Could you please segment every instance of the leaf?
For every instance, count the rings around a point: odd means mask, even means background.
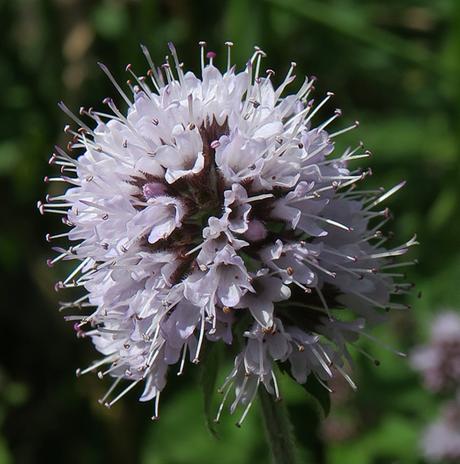
[[[17,144],[13,141],[5,141],[0,144],[0,175],[6,175],[12,173],[13,171],[21,160],[19,150]]]
[[[316,378],[313,374],[310,374],[307,379],[307,382],[303,384],[299,384],[293,377],[291,373],[287,362],[283,363],[279,363],[279,367],[282,373],[286,373],[290,377],[311,396],[315,399],[324,415],[326,417],[329,415],[331,407],[330,393],[324,387]]]
[[[248,51],[252,49],[254,45],[259,43],[263,27],[263,17],[264,11],[262,2],[251,0],[231,0],[226,8],[224,29],[228,40],[238,41],[238,47],[234,47],[232,54],[236,63],[242,64],[246,62]]]
[[[315,22],[342,34],[390,54],[420,65],[429,66],[432,62],[434,57],[426,50],[407,40],[403,39],[396,35],[379,28],[372,26],[365,18],[361,17],[357,14],[352,14],[342,9],[332,5],[322,2],[311,0],[300,2],[289,0],[265,0],[265,2],[292,14],[302,16],[311,21]]]
[[[247,254],[243,252],[240,252],[240,255],[243,260],[246,267],[248,271],[252,272],[256,272],[260,269],[260,265],[255,259],[251,257]]]
[[[312,374],[310,374],[305,384],[300,385],[316,400],[324,414],[325,418],[329,415],[331,407],[330,393],[320,383]]]
[[[219,368],[220,354],[220,345],[213,343],[207,345],[207,348],[205,354],[201,362],[201,370],[200,381],[203,391],[204,409],[206,424],[212,435],[217,438],[217,432],[215,428],[213,404],[213,399],[216,393],[216,386]]]
[[[267,221],[269,222],[266,222],[267,229],[271,231],[272,232],[277,234],[281,232],[285,226],[285,224],[281,222],[271,221]]]

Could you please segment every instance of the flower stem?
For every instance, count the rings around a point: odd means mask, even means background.
[[[273,464],[298,464],[298,455],[294,437],[292,424],[291,424],[286,406],[283,401],[276,401],[274,397],[267,392],[262,386],[258,391],[259,396],[264,425],[266,438],[270,448]]]

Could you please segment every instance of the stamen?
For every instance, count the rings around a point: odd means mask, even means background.
[[[148,70],[147,75],[150,77],[153,84],[158,93],[160,93],[161,81],[160,77],[157,72],[156,69],[155,65],[152,59],[148,49],[145,45],[141,44],[141,49],[150,67],[149,72]]]
[[[142,79],[135,74],[132,69],[132,65],[128,64],[125,69],[128,72],[132,75],[144,92],[146,96],[150,98],[150,90],[146,84],[145,82],[145,78]],[[133,93],[137,93],[141,90],[138,87],[136,92],[136,87],[132,87],[131,89]],[[129,80],[128,83],[129,85]]]
[[[305,123],[308,123],[317,113],[326,103],[334,94],[333,92],[327,92],[326,96],[316,107],[310,115],[306,118]]]
[[[185,86],[184,78],[184,74],[178,58],[177,52],[175,47],[173,43],[172,42],[168,42],[168,46],[172,54],[179,80],[182,86]]]
[[[198,343],[195,356],[192,362],[195,364],[199,364],[199,355],[200,353],[203,340],[205,328],[205,319],[204,310],[202,307],[201,314],[201,323],[199,337]]]
[[[182,375],[185,363],[187,350],[187,343],[185,343],[183,349],[181,361],[179,371],[178,369],[177,376],[178,376]]]
[[[58,107],[73,120],[81,127],[89,133],[93,135],[94,135],[94,133],[91,128],[84,123],[72,112],[70,110],[64,103],[64,102],[60,101],[58,104]]]
[[[319,288],[320,287],[316,286],[314,287],[320,299],[322,304],[325,311],[328,316],[329,320],[332,321],[334,320],[331,312],[324,296],[322,292]]]
[[[119,93],[131,109],[133,105],[131,101],[127,96],[116,81],[111,73],[107,67],[103,63],[99,62],[98,61],[98,65],[107,76],[114,86]]]
[[[160,393],[162,392],[158,391],[155,398],[154,414],[151,419],[154,420],[158,420],[159,418],[159,409]]]
[[[353,390],[356,391],[357,391],[357,387],[356,385],[351,378],[339,365],[335,365],[335,367],[345,379]]]
[[[296,66],[296,62],[291,62],[291,64],[287,74],[284,80],[280,86],[278,88],[275,93],[275,101],[279,100],[280,97],[287,86],[294,80],[295,80],[295,76],[292,76],[294,70]]]
[[[359,331],[359,335],[367,338],[371,340],[375,343],[398,356],[403,357],[407,357],[407,354],[403,352],[394,349],[374,336],[371,335],[366,332],[362,331]]]
[[[206,56],[209,60],[209,65],[212,66],[213,66],[213,61],[216,56],[217,56],[215,52],[211,51],[207,52]]]
[[[281,400],[280,393],[279,394],[279,389],[276,377],[272,369],[271,374],[273,381],[275,393],[275,398],[277,401]]]
[[[200,41],[199,43],[201,54],[201,66],[202,76],[203,76],[205,65],[205,49],[207,45],[205,41]]]
[[[112,384],[111,386],[103,397],[98,400],[99,404],[105,404],[106,402],[106,401],[110,395],[115,389],[121,381],[122,379],[122,377],[118,377]]]
[[[116,402],[124,396],[138,384],[141,380],[142,379],[137,379],[139,380],[134,381],[126,388],[114,399],[109,403],[105,403],[105,406],[108,408],[112,407]]]
[[[243,413],[241,417],[237,423],[236,424],[237,427],[241,427],[241,426],[245,419],[252,405],[259,386],[259,381],[258,379],[255,388],[254,386],[253,392]]]
[[[248,374],[244,376],[243,382],[238,393],[237,394],[235,399],[232,404],[231,403],[230,410],[232,415],[235,411],[242,397],[245,392],[246,385],[248,381],[249,377],[249,374]],[[257,381],[258,383],[258,378]]]
[[[219,422],[221,414],[227,398],[232,386],[232,384],[229,384],[227,388],[221,402],[220,403],[216,416],[214,419],[214,422],[217,423]]]
[[[367,211],[375,206],[380,203],[384,201],[405,186],[406,182],[407,181],[403,181],[398,184],[389,190],[374,201],[366,208],[365,207],[364,211]]]
[[[99,367],[105,364],[113,362],[116,359],[117,355],[115,354],[113,355],[112,355],[102,359],[83,370],[79,369],[76,370],[76,376],[79,377],[85,374],[93,371]]]
[[[233,46],[234,45],[233,42],[228,41],[224,43],[227,48],[227,72],[229,72],[231,68],[231,49]]]
[[[323,123],[317,128],[318,132],[323,130],[331,123],[336,119],[342,115],[342,111],[340,109],[336,109],[333,116],[332,116]]]
[[[359,121],[355,121],[353,124],[341,130],[335,132],[329,135],[330,138],[334,138],[358,127],[359,127]]]

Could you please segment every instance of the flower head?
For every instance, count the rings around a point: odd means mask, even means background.
[[[224,385],[225,399],[234,390],[231,411],[244,404],[243,420],[261,383],[272,395],[279,396],[275,365],[286,362],[294,379],[303,384],[311,374],[325,385],[335,369],[341,372],[350,359],[348,348],[363,331],[366,321],[381,321],[385,310],[405,306],[390,300],[393,294],[405,292],[411,285],[394,282],[394,260],[416,241],[386,250],[380,228],[389,218],[388,209],[378,209],[381,203],[404,184],[387,191],[361,191],[355,186],[370,173],[349,167],[351,161],[370,156],[360,145],[334,157],[335,138],[358,124],[333,132],[328,128],[342,113],[338,110],[325,122],[315,123],[317,113],[332,97],[331,92],[316,105],[311,97],[314,78],[306,78],[296,93],[284,96],[294,78],[295,62],[278,88],[272,84],[273,70],[262,76],[260,70],[264,53],[258,48],[240,73],[230,64],[231,43],[227,43],[229,65],[223,73],[213,65],[215,54],[201,45],[201,78],[184,70],[171,44],[171,60],[157,68],[143,46],[150,67],[146,77],[132,74],[129,97],[119,86],[105,66],[101,66],[120,93],[128,108],[121,111],[110,97],[103,100],[110,112],[81,108],[80,115],[91,122],[84,122],[62,104],[62,109],[78,124],[79,130],[65,129],[73,138],[68,147],[75,157],[58,148],[49,163],[61,167],[62,176],[46,180],[70,183],[68,191],[39,204],[40,211],[61,213],[70,232],[48,237],[51,241],[69,237],[71,248],[56,248],[58,256],[49,261],[76,260],[78,265],[58,288],[81,287],[87,292],[75,301],[62,306],[88,309],[88,314],[67,317],[77,323],[78,334],[89,337],[104,357],[80,373],[98,371],[100,376],[110,375],[117,380],[102,401],[109,407],[141,381],[144,385],[141,401],[155,400],[154,418],[158,416],[159,398],[170,366],[177,364],[181,374],[187,359],[199,363],[205,345],[243,343]],[[123,378],[131,382],[119,393],[115,392]]]
[[[422,437],[421,444],[424,455],[431,461],[447,463],[457,463],[460,459],[460,406],[459,397],[451,402],[447,403],[443,410],[439,419],[428,426]]]
[[[415,348],[411,356],[411,361],[414,368],[422,373],[425,384],[429,389],[435,392],[454,390],[460,385],[460,317],[455,311],[446,311],[439,314],[433,323],[431,330],[431,335],[429,344]]]

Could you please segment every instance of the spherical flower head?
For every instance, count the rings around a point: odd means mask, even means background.
[[[460,318],[459,314],[451,310],[440,313],[435,319],[431,328],[430,339],[427,345],[422,346],[415,348],[411,356],[411,362],[414,369],[420,371],[423,376],[424,382],[427,388],[435,392],[454,390],[460,385]]]
[[[441,413],[440,418],[428,426],[422,437],[421,444],[423,453],[428,460],[433,462],[452,463],[458,463],[460,459],[460,398],[447,403]]]
[[[109,407],[140,382],[145,386],[140,401],[154,400],[154,418],[158,417],[159,398],[172,365],[180,375],[188,361],[200,362],[204,345],[237,345],[239,352],[224,385],[224,401],[234,392],[231,411],[243,404],[242,422],[259,387],[280,397],[274,365],[285,362],[292,378],[303,384],[311,374],[327,387],[333,368],[354,384],[342,368],[351,361],[347,346],[355,342],[367,322],[383,321],[386,310],[405,306],[390,300],[393,294],[406,292],[411,285],[394,282],[395,259],[415,243],[414,238],[398,248],[385,249],[380,227],[389,219],[388,209],[379,209],[382,202],[404,184],[387,191],[357,190],[357,184],[371,172],[349,168],[349,162],[370,156],[360,145],[335,157],[335,138],[358,124],[334,131],[328,129],[342,114],[339,110],[320,124],[315,122],[318,111],[333,97],[331,92],[316,105],[311,97],[314,79],[306,78],[294,94],[286,95],[288,86],[294,81],[295,62],[277,88],[272,83],[273,70],[261,75],[263,53],[258,47],[241,72],[232,67],[228,42],[228,68],[223,72],[214,66],[215,52],[205,53],[205,43],[201,44],[201,77],[185,71],[170,43],[171,55],[161,67],[155,66],[146,47],[142,47],[150,67],[145,76],[137,76],[129,65],[129,90],[126,94],[104,65],[100,65],[120,94],[126,109],[120,109],[110,97],[103,100],[109,111],[81,108],[77,117],[61,103],[61,107],[80,128],[66,130],[73,138],[67,147],[73,156],[58,147],[50,162],[60,167],[62,176],[46,180],[70,183],[68,190],[39,204],[40,211],[61,213],[70,231],[47,238],[72,241],[70,249],[59,247],[51,265],[61,260],[76,260],[79,264],[57,288],[83,287],[85,293],[76,301],[63,304],[63,309],[88,309],[87,315],[67,316],[75,323],[78,335],[89,337],[104,357],[79,374],[97,370],[99,377],[112,376],[115,382],[101,401]]]

